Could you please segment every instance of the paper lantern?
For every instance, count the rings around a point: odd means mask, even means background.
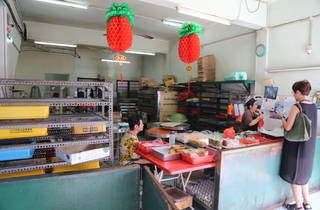
[[[132,27],[134,24],[134,16],[131,9],[129,8],[128,4],[121,4],[113,3],[111,7],[108,10],[105,17],[107,25],[106,24],[107,42],[108,44],[111,49],[117,52],[123,52],[130,48],[132,44],[132,40],[133,32]]]
[[[179,39],[180,37],[178,51],[180,59],[184,62],[187,63],[191,63],[195,61],[199,58],[200,54],[200,40],[198,36],[198,34],[202,33],[200,26],[192,23],[184,23],[179,31]]]

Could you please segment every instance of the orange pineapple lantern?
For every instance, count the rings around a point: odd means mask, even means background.
[[[187,63],[191,63],[195,61],[199,58],[200,54],[200,40],[198,36],[198,34],[202,33],[202,31],[199,25],[192,23],[184,23],[179,31],[179,39],[180,37],[178,51],[180,59],[184,62]]]
[[[105,17],[107,25],[106,27],[107,37],[107,42],[110,48],[115,51],[118,52],[123,52],[127,50],[127,49],[131,47],[132,43],[133,32],[132,27],[134,24],[134,16],[131,9],[129,8],[128,4],[121,4],[113,3],[111,7],[108,10]]]

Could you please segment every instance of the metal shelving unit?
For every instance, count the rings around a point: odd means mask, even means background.
[[[61,129],[62,133],[54,132],[48,136],[35,137],[15,139],[2,139],[0,143],[0,152],[5,150],[32,149],[43,149],[76,145],[102,144],[107,143],[110,149],[110,156],[101,160],[113,161],[114,157],[113,152],[113,84],[109,82],[86,82],[64,81],[23,80],[13,79],[0,79],[0,88],[6,88],[12,86],[22,85],[39,86],[59,86],[61,93],[65,87],[82,88],[99,88],[102,92],[102,98],[52,98],[28,99],[0,98],[0,105],[25,105],[45,104],[52,106],[59,106],[61,110],[61,114],[50,115],[50,117],[46,119],[3,120],[0,120],[0,129],[13,129],[36,128]],[[47,169],[56,167],[70,165],[65,161],[48,162],[44,159],[30,159],[26,160],[0,161],[0,174],[20,172],[42,169]],[[105,124],[107,129],[107,133],[97,134],[83,134],[73,135],[64,129],[72,126],[83,125],[98,125]],[[62,114],[62,107],[70,107],[73,106],[101,106],[100,113],[70,114]],[[15,140],[16,143],[12,144],[10,143],[6,144],[2,142],[11,142]],[[89,136],[91,139],[84,139]]]

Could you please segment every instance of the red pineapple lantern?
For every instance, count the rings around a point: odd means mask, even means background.
[[[113,50],[117,52],[123,52],[130,48],[132,44],[132,40],[133,32],[132,27],[134,24],[134,16],[131,9],[129,8],[128,4],[121,4],[113,3],[111,7],[108,10],[105,17],[107,25],[106,31],[107,33],[107,40],[109,47]]]
[[[180,37],[178,51],[180,59],[184,62],[187,63],[191,63],[195,61],[199,58],[200,54],[200,40],[198,36],[198,34],[202,33],[201,27],[199,25],[192,23],[184,23],[179,31],[179,39]]]

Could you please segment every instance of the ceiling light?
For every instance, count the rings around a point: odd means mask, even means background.
[[[196,17],[203,19],[209,20],[215,22],[227,25],[231,25],[231,24],[230,20],[218,17],[207,13],[202,11],[197,10],[184,7],[177,7],[176,9],[179,13],[188,15]]]
[[[179,27],[180,28],[183,24],[183,22],[181,21],[175,20],[166,19],[162,20],[162,23],[166,25],[174,26],[175,27]]]
[[[128,64],[132,62],[128,61],[121,61],[115,60],[105,59],[101,59],[102,62],[106,62],[117,63],[127,63]]]
[[[125,51],[125,53],[134,54],[146,55],[155,56],[155,53],[151,52],[136,51]]]
[[[78,45],[69,44],[55,43],[48,42],[38,41],[34,41],[35,44],[46,45],[54,46],[67,47],[76,48],[77,46]]]
[[[77,4],[65,1],[51,0],[35,0],[38,1],[47,3],[54,4],[63,6],[67,6],[75,8],[84,9],[88,9],[88,6],[86,5]]]

